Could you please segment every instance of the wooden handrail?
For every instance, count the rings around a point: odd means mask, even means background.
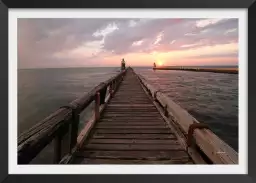
[[[226,143],[222,140],[209,129],[195,129],[193,133],[193,137],[195,141],[195,143],[208,158],[215,164],[238,164],[238,153]],[[196,123],[200,123],[184,109],[183,109],[160,91],[156,90],[152,85],[150,85],[144,77],[138,74],[137,73],[138,78],[148,91],[152,97],[162,105],[162,107],[166,109],[169,117],[179,126],[181,131],[187,136],[189,129],[190,125]]]
[[[63,135],[69,132],[70,148],[70,152],[76,143],[78,134],[79,115],[90,103],[96,99],[98,105],[100,105],[100,97],[107,97],[105,96],[100,96],[101,91],[102,91],[109,87],[111,89],[110,93],[112,93],[120,82],[125,74],[127,69],[112,77],[105,82],[101,83],[86,94],[84,96],[73,101],[67,106],[62,107],[38,123],[27,131],[21,134],[18,139],[18,164],[27,164],[39,154],[52,140],[56,138],[55,142],[54,163],[56,163],[60,160],[61,152],[61,140]],[[95,107],[95,111],[99,109]]]

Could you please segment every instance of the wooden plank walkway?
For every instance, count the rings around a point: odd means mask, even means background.
[[[80,150],[74,153],[71,164],[189,164],[193,163],[186,151],[179,141],[177,137],[164,120],[159,112],[153,103],[151,98],[144,91],[136,75],[129,69],[124,79],[114,96],[107,105],[99,120],[90,132],[89,138],[85,141]]]

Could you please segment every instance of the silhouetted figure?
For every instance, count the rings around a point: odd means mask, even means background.
[[[156,64],[154,62],[153,67],[154,72],[156,68]]]
[[[121,66],[121,70],[125,70],[126,66],[125,68],[125,63],[124,59],[122,59]]]

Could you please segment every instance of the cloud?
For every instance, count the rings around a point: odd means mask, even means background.
[[[201,28],[216,24],[224,20],[222,19],[218,18],[220,19],[205,19],[196,21],[196,26]]]
[[[108,32],[109,26],[116,19],[18,19],[18,52],[19,66],[24,67],[37,66],[54,65],[55,60],[63,57],[54,57],[58,54],[67,52],[67,55],[75,49],[79,47],[83,47],[87,43],[95,41],[101,41]],[[73,60],[70,60],[70,64],[72,65]]]
[[[139,40],[141,41],[137,41],[133,42],[132,46],[140,46],[143,42],[143,40]]]
[[[227,34],[237,33],[237,28],[232,28],[234,29],[228,29],[227,32],[226,30],[224,34]],[[238,34],[236,34],[236,35],[237,35]]]
[[[223,45],[238,44],[238,19],[142,19],[63,19],[18,19],[18,63],[20,68],[29,67],[61,67],[97,65],[102,60],[111,60],[111,58],[121,58],[125,56],[149,59],[154,51],[157,55],[172,54],[183,51],[185,53],[205,47],[211,47],[213,52],[217,45]],[[237,56],[230,53],[231,56]],[[117,60],[118,65],[120,60]]]

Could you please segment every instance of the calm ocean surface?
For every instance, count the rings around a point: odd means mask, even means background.
[[[150,68],[134,68],[136,72],[142,75],[156,88],[160,89],[173,100],[187,110],[199,121],[209,124],[214,132],[235,149],[238,150],[238,75],[214,73],[193,72],[183,71],[154,71]],[[66,68],[64,69],[22,69],[18,70],[18,134],[22,133],[57,109],[61,106],[66,105],[73,100],[87,92],[100,83],[117,74],[120,68]],[[86,120],[90,114],[86,112],[85,116]],[[82,121],[80,126],[83,126]]]

